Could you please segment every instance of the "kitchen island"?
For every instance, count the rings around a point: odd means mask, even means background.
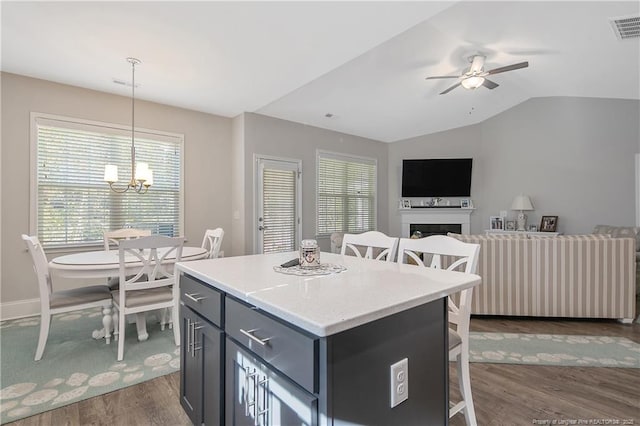
[[[310,425],[397,424],[444,425],[448,424],[448,387],[447,296],[480,283],[480,276],[323,253],[320,262],[345,266],[346,271],[327,275],[301,276],[278,273],[272,268],[298,256],[296,252],[286,253],[235,257],[178,263],[176,267],[180,276],[181,308],[181,403],[194,424],[277,425],[299,424]],[[407,367],[401,376],[391,374],[391,366],[405,359]]]

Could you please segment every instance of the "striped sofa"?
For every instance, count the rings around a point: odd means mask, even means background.
[[[463,241],[481,244],[478,273],[482,278],[482,282],[473,295],[472,314],[553,317],[598,318],[616,318],[628,322],[633,320],[636,307],[636,255],[635,238],[613,238],[606,234],[575,235],[548,237],[509,235],[469,235],[449,234]]]

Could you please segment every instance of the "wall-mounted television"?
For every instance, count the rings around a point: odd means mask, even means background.
[[[471,193],[472,158],[452,158],[448,159],[403,159],[402,174],[402,197],[469,197]]]

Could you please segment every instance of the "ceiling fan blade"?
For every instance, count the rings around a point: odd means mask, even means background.
[[[514,64],[507,66],[497,68],[487,71],[486,70],[487,75],[490,75],[504,72],[528,67],[529,63],[526,61],[520,63]]]
[[[483,86],[489,89],[493,89],[499,86],[498,84],[485,78],[483,84]]]
[[[461,85],[461,83],[459,82],[454,85],[450,87],[444,91],[439,94],[442,95],[446,94],[451,91],[457,87]]]
[[[426,80],[431,79],[435,79],[452,78],[459,78],[459,76],[430,76],[432,77],[427,77],[425,78]]]

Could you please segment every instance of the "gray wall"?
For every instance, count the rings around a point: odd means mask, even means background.
[[[2,94],[2,163],[1,172],[2,228],[1,289],[0,302],[4,303],[39,297],[31,260],[20,235],[35,231],[29,230],[30,140],[30,112],[38,112],[106,122],[130,125],[131,102],[129,97],[113,95],[6,73],[1,73]],[[200,246],[205,229],[216,227],[231,228],[231,189],[228,184],[231,171],[231,119],[143,101],[136,101],[136,127],[152,129],[184,134],[185,236],[189,245]],[[224,240],[222,250],[231,251],[231,242]],[[51,252],[48,257],[65,254],[62,252]]]
[[[510,210],[512,200],[519,192],[531,196],[535,210],[528,213],[528,224],[538,224],[542,215],[559,215],[558,230],[567,234],[589,233],[596,224],[633,225],[635,221],[635,183],[634,158],[639,149],[639,127],[640,103],[636,100],[625,100],[559,97],[555,98],[534,98],[477,125],[401,141],[389,145],[389,201],[390,233],[400,235],[400,217],[397,212],[397,201],[400,197],[400,171],[402,158],[473,157],[472,198],[476,209],[472,215],[471,233],[479,233],[488,228],[489,215],[498,215],[501,210],[507,210],[509,218],[515,218],[516,212]]]
[[[302,160],[302,222],[302,238],[315,238],[316,222],[316,150],[318,149],[373,158],[378,159],[377,218],[378,229],[383,232],[387,232],[388,217],[387,176],[387,145],[381,142],[297,123],[269,117],[253,113],[245,113],[244,118],[244,149],[245,205],[245,245],[246,253],[253,253],[253,240],[255,231],[253,181],[253,155],[258,154],[283,157]],[[318,239],[321,249],[329,251],[329,243],[328,239]]]

